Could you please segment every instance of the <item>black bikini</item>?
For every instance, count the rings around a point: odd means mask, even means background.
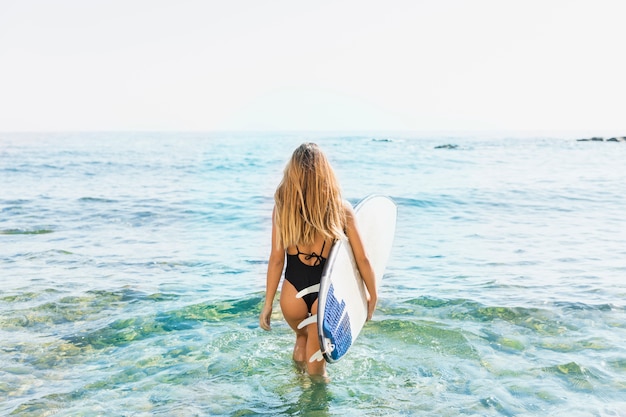
[[[325,240],[319,255],[314,252],[310,254],[301,252],[296,245],[297,254],[287,254],[287,260],[285,272],[285,279],[291,283],[295,287],[298,292],[320,284],[321,278],[326,260],[322,255],[325,245]],[[302,297],[307,306],[308,312],[311,313],[312,306],[318,297],[318,291],[314,291],[303,296]],[[315,258],[314,265],[307,265],[300,259],[300,255],[304,255],[304,260],[308,261]]]

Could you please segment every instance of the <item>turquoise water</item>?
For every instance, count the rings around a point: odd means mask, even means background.
[[[437,137],[404,135],[75,133],[71,134],[0,134],[0,415],[241,416],[253,415],[370,416],[524,416],[626,416],[626,180],[624,143],[579,143],[571,138]],[[389,194],[399,205],[397,234],[375,315],[344,360],[329,366],[330,382],[316,382],[297,372],[290,359],[293,336],[275,303],[272,333],[260,331],[257,320],[263,297],[273,192],[292,149],[308,139],[319,143],[333,162],[347,198],[353,202],[373,192]],[[456,149],[434,149],[450,142]]]

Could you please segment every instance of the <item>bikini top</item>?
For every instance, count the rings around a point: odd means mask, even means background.
[[[310,253],[305,253],[300,251],[297,245],[296,244],[297,254],[290,255],[292,254],[288,254],[288,256],[296,256],[300,262],[304,264],[305,263],[301,261],[299,257],[300,255],[304,255],[304,260],[308,261],[314,258],[316,259],[313,265],[309,265],[305,264],[305,265],[310,266],[318,266],[327,259],[321,255],[323,253],[325,245],[325,241],[324,241],[319,255],[314,252]]]

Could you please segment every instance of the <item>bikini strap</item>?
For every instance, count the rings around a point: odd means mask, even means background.
[[[316,258],[316,263],[315,261],[314,266],[318,265],[325,259],[322,255],[325,247],[325,241],[324,239],[323,244],[321,251],[319,255],[314,252],[310,253],[311,254],[301,252],[296,244],[297,253],[298,251],[297,255],[305,255],[304,259],[308,261],[314,258]]]

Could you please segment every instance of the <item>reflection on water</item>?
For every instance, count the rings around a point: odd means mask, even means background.
[[[304,415],[320,417],[329,416],[329,409],[332,398],[329,389],[329,381],[323,378],[317,377],[315,378],[302,375],[298,380],[298,386],[300,394],[296,403],[290,405],[286,412],[287,415]]]

